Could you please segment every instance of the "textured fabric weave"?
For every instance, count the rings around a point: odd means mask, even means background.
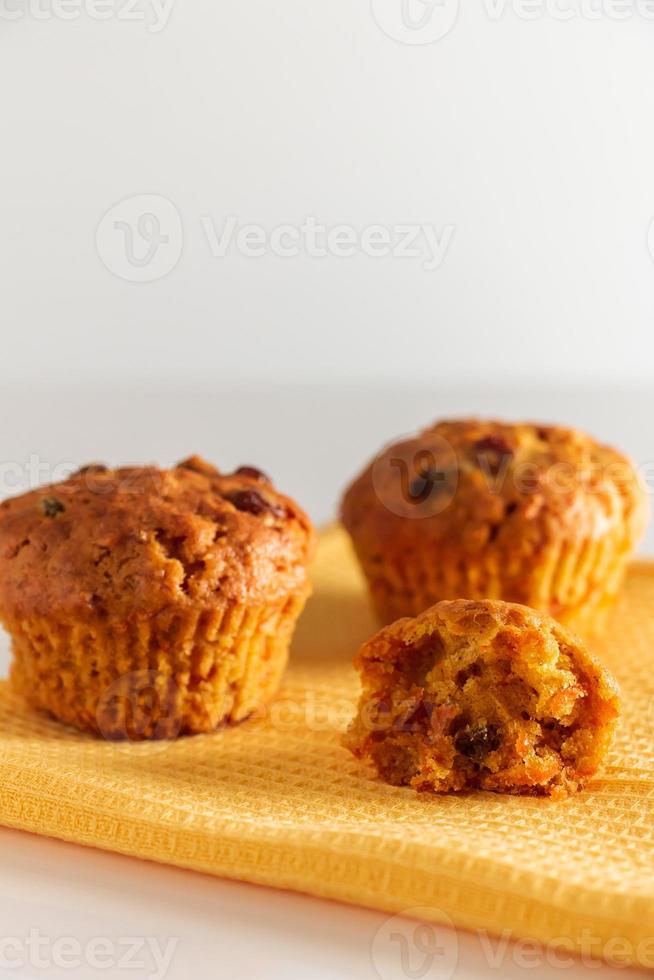
[[[213,734],[180,739],[174,743],[115,744],[82,735],[25,710],[5,686],[0,686],[0,822],[5,825],[211,873],[331,897],[394,912],[421,907],[425,916],[450,917],[457,925],[549,941],[567,936],[579,951],[586,950],[589,935],[604,943],[619,936],[611,955],[653,964],[654,912],[654,563],[635,562],[605,638],[594,646],[621,684],[625,713],[605,772],[580,796],[563,802],[482,794],[430,797],[379,783],[339,745],[340,734],[352,715],[359,685],[350,663],[357,646],[376,629],[348,543],[340,529],[324,532],[314,573],[315,593],[298,628],[290,666],[279,698],[260,718]]]

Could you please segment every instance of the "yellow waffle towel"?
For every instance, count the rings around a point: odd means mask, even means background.
[[[654,966],[654,563],[635,563],[606,637],[595,649],[623,686],[624,716],[606,771],[576,798],[562,802],[485,794],[433,797],[379,783],[339,745],[340,735],[352,714],[359,686],[350,662],[356,647],[376,629],[347,540],[338,528],[323,533],[314,574],[315,593],[299,626],[291,662],[280,696],[261,718],[210,735],[181,739],[174,743],[115,744],[82,735],[27,711],[0,685],[0,823],[13,827],[215,874],[335,898],[396,913],[420,907],[421,915],[467,927],[549,942],[564,939],[580,953],[611,951],[611,958]]]

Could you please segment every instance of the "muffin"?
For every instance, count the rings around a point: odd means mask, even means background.
[[[84,468],[62,483],[38,489],[0,504],[0,619],[12,637],[11,685],[32,705],[71,725],[112,738],[146,739],[212,731],[222,723],[242,721],[274,694],[285,666],[292,632],[309,592],[308,565],[314,546],[314,533],[308,518],[293,501],[277,492],[263,473],[249,466],[227,475],[195,456],[167,471],[152,467],[110,469],[97,465]]]
[[[438,793],[471,789],[560,798],[578,791],[596,772],[610,746],[619,711],[616,683],[570,632],[554,620],[523,606],[496,600],[455,600],[440,602],[414,619],[404,618],[383,629],[360,649],[356,661],[363,687],[358,713],[344,741],[354,754],[372,765],[381,778],[392,784]]]
[[[441,422],[384,450],[349,487],[342,503],[342,521],[349,533],[382,622],[417,614],[443,598],[498,598],[532,606],[581,631],[594,632],[619,589],[628,559],[643,533],[648,512],[647,499],[633,464],[622,454],[573,429],[541,425],[462,420]]]

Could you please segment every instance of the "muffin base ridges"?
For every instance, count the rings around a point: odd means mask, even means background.
[[[524,556],[518,556],[514,565],[509,561],[501,562],[498,555],[476,556],[468,562],[463,556],[408,554],[383,563],[368,562],[365,555],[358,555],[380,623],[386,624],[406,616],[416,616],[437,602],[447,599],[501,599],[526,605],[548,614],[570,628],[586,635],[593,635],[602,629],[621,586],[631,550],[609,539],[554,544],[547,555],[541,555],[537,567]]]
[[[212,731],[221,724],[240,722],[266,704],[276,692],[287,661],[292,632],[308,596],[308,589],[257,608],[231,602],[221,608],[190,612],[169,611],[152,618],[135,619],[125,623],[72,624],[42,617],[10,623],[14,656],[10,677],[13,688],[33,707],[47,712],[60,721],[113,740],[135,740],[165,738]]]

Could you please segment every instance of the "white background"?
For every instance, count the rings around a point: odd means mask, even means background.
[[[0,83],[3,94],[1,186],[3,297],[3,375],[7,378],[204,378],[214,384],[259,378],[269,382],[421,379],[429,384],[520,377],[528,381],[651,381],[654,264],[647,248],[648,227],[654,215],[654,21],[634,12],[628,20],[587,20],[577,0],[556,1],[579,12],[570,20],[523,20],[507,9],[498,21],[486,14],[483,0],[464,3],[452,32],[432,45],[411,46],[389,39],[376,24],[367,1],[175,0],[169,20],[160,33],[150,33],[145,20],[35,19],[0,20]],[[420,259],[336,258],[212,256],[199,220],[209,215],[219,229],[228,215],[269,229],[312,216],[330,226],[412,223],[454,226],[454,235],[441,268],[425,273]],[[104,213],[119,200],[139,194],[162,194],[178,208],[183,224],[183,254],[172,273],[150,284],[132,284],[110,274],[96,254],[95,231]],[[0,0],[5,15],[28,0]],[[142,14],[150,17],[152,0],[140,0]]]
[[[19,0],[0,0],[0,83],[3,94],[0,164],[1,496],[29,483],[34,459],[44,480],[64,466],[92,460],[171,462],[197,450],[227,469],[248,462],[263,466],[321,522],[332,518],[342,486],[384,441],[444,414],[478,413],[570,422],[626,448],[644,465],[654,462],[652,361],[654,262],[647,246],[654,212],[654,22],[623,3],[628,17],[589,19],[578,0],[529,21],[510,10],[493,20],[481,0],[463,5],[452,31],[433,44],[402,44],[382,32],[367,1],[176,0],[163,31],[150,31],[154,8],[144,0],[131,21],[119,0],[101,22],[68,0],[69,19]],[[223,976],[406,978],[388,949],[375,961],[370,949],[384,916],[0,831],[0,932],[21,935],[34,926],[53,935],[158,935],[180,939],[170,978]],[[453,232],[441,267],[427,272],[422,258],[246,255],[233,248],[214,258],[201,221],[209,217],[218,233],[229,216],[270,232],[279,225],[300,226],[309,217],[331,228],[427,224]],[[137,229],[140,195],[156,195],[154,210],[171,242],[141,274],[126,262],[118,219]],[[461,935],[457,978],[520,974],[511,956],[491,971],[474,942]],[[401,0],[373,1],[392,23]],[[454,0],[445,0],[434,16],[448,16]],[[0,670],[7,666],[6,643],[0,650]],[[130,279],[164,273],[148,283]]]

